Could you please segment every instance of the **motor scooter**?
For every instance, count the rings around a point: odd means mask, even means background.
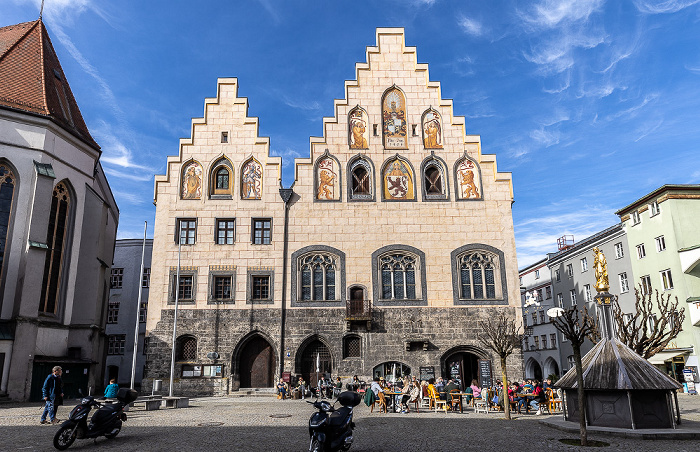
[[[353,408],[361,402],[361,397],[357,392],[345,391],[338,396],[337,401],[343,406],[336,410],[330,402],[323,400],[309,401],[318,411],[313,414],[309,421],[309,429],[310,441],[309,452],[333,452],[349,450],[353,442],[353,430],[355,426],[353,419]]]
[[[138,394],[134,389],[121,388],[118,393],[116,403],[106,404],[101,403],[90,396],[82,398],[81,403],[71,411],[67,420],[62,423],[53,440],[54,447],[59,450],[66,450],[76,439],[93,438],[104,436],[109,439],[116,437],[121,430],[122,422],[127,420],[127,416],[123,411],[124,407],[135,400]],[[93,407],[98,408],[88,425],[87,416]]]

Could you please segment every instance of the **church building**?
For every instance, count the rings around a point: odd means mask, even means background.
[[[485,375],[491,365],[494,380],[500,376],[499,360],[477,340],[480,324],[503,312],[520,321],[518,275],[512,217],[513,190],[511,174],[498,171],[495,156],[483,153],[479,135],[466,135],[464,117],[454,115],[452,101],[442,99],[439,82],[430,81],[427,64],[418,63],[416,49],[405,45],[403,29],[383,28],[376,31],[376,46],[367,48],[366,62],[357,63],[355,80],[345,81],[345,99],[334,100],[334,116],[323,119],[323,137],[310,137],[310,158],[296,159],[294,185],[283,189],[281,182],[282,160],[269,155],[269,138],[258,136],[258,119],[247,115],[248,100],[237,96],[238,82],[236,78],[219,78],[215,97],[205,99],[204,117],[193,119],[190,138],[181,139],[177,156],[168,157],[166,173],[155,177],[156,216],[147,325],[148,347],[146,389],[153,379],[169,379],[176,299],[175,390],[176,395],[228,394],[241,388],[272,387],[279,377],[315,381],[320,373],[347,380],[355,375],[365,380],[377,375],[392,379],[402,374],[454,377],[467,382]],[[521,352],[509,359],[509,375],[522,377]]]

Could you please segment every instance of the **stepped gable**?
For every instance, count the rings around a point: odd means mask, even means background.
[[[582,359],[584,389],[589,390],[675,390],[681,387],[679,383],[671,379],[666,375],[623,343],[616,339],[603,339],[594,346]],[[558,381],[555,386],[567,389],[573,389],[578,387],[575,366]]]
[[[52,44],[43,21],[38,20],[0,28],[0,106],[48,117],[67,130],[98,150],[99,147],[90,134],[79,109]]]

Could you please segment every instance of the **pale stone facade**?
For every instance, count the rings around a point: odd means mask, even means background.
[[[385,374],[382,363],[398,363],[417,375],[420,367],[433,366],[437,375],[448,373],[452,355],[466,355],[471,367],[461,378],[476,377],[476,358],[491,358],[477,340],[478,323],[502,309],[519,319],[519,287],[511,209],[513,194],[511,174],[498,172],[494,155],[482,154],[479,136],[465,134],[464,117],[453,117],[452,102],[441,98],[439,83],[429,81],[427,64],[418,64],[415,49],[404,45],[403,29],[377,29],[377,46],[367,48],[367,63],[357,63],[356,80],[345,82],[346,98],[335,102],[335,117],[324,119],[324,137],[311,137],[311,158],[295,160],[295,185],[281,190],[281,158],[269,156],[269,140],[258,136],[258,119],[247,117],[247,99],[237,97],[237,79],[219,79],[217,97],[206,100],[204,118],[192,120],[192,138],[181,140],[179,156],[169,157],[166,175],[156,176],[155,201],[157,207],[147,331],[150,337],[147,378],[168,378],[171,344],[174,292],[172,286],[178,257],[177,230],[180,219],[190,229],[196,222],[195,243],[181,246],[181,275],[192,276],[193,297],[184,289],[185,301],[179,303],[177,334],[195,338],[196,353],[178,357],[177,389],[185,393],[223,393],[241,386],[271,386],[271,374],[264,382],[248,380],[247,372],[254,376],[262,353],[271,353],[265,364],[277,378],[282,371],[308,376],[310,367],[342,376]],[[253,219],[271,220],[271,244],[254,244]],[[216,244],[222,237],[217,225],[221,219],[235,219],[234,243]],[[217,275],[232,275],[232,295],[215,301]],[[369,300],[368,317],[350,315],[350,298]],[[199,366],[222,366],[220,378],[196,378]],[[258,162],[261,186],[251,182],[246,164],[253,158]],[[325,260],[323,277],[307,264],[315,256]],[[522,376],[521,355],[513,356],[511,375]],[[269,298],[254,292],[267,278],[272,288]],[[254,353],[249,350],[254,341],[270,351]],[[227,190],[218,170],[225,166]],[[314,355],[319,364],[309,363]]]

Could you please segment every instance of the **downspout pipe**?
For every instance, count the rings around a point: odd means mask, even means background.
[[[288,255],[289,241],[289,214],[290,202],[294,193],[292,187],[285,189],[280,185],[279,193],[284,203],[285,210],[284,215],[283,255],[282,276],[281,318],[280,325],[280,340],[279,345],[280,349],[279,356],[279,378],[281,378],[284,371],[285,351],[286,308],[287,280]]]

